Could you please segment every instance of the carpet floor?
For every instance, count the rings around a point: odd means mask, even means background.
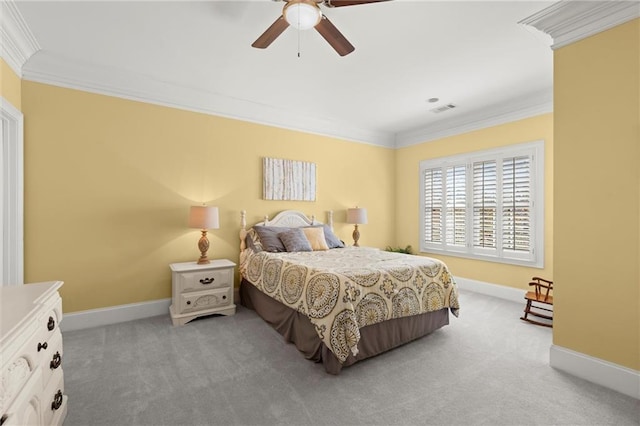
[[[173,327],[168,315],[94,328],[63,333],[65,386],[69,401],[65,426],[123,425],[640,425],[640,401],[553,369],[548,364],[553,330],[519,321],[523,305],[470,292],[460,292],[461,313],[459,318],[451,317],[449,325],[423,338],[386,353],[346,368],[337,376],[327,375],[322,366],[307,360],[252,311],[239,306],[236,315],[230,317],[214,316],[195,320],[182,327]]]

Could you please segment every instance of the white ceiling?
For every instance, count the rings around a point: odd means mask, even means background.
[[[503,1],[430,1],[402,0],[330,9],[323,6],[323,12],[357,49],[351,54],[341,58],[315,30],[297,31],[291,26],[265,50],[251,48],[251,44],[281,13],[284,2],[267,0],[239,1],[195,1],[69,1],[17,1],[17,7],[40,48],[23,66],[22,78],[253,121],[389,147],[404,146],[463,131],[552,111],[552,38],[518,22],[550,5],[554,2]],[[457,108],[438,114],[429,111],[449,103]],[[435,103],[426,102],[433,97],[441,99]]]

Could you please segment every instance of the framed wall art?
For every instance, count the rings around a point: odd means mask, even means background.
[[[268,200],[316,201],[316,164],[311,162],[298,161],[283,159],[263,157],[263,199]]]

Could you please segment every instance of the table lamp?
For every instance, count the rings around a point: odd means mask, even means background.
[[[355,226],[352,236],[354,241],[354,247],[359,247],[358,241],[360,237],[360,233],[358,227],[359,224],[367,224],[367,212],[365,208],[360,208],[356,207],[347,209],[347,223],[356,225]]]
[[[219,229],[219,213],[217,207],[207,206],[193,206],[190,208],[189,221],[189,227],[200,229],[202,234],[198,242],[198,247],[201,253],[201,255],[196,264],[206,264],[210,263],[207,254],[210,244],[207,235],[208,229]]]

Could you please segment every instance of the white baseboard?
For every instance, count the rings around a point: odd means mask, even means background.
[[[526,291],[520,289],[484,282],[461,277],[454,277],[459,289],[487,295],[503,299],[520,303],[523,303]]]
[[[634,398],[640,399],[640,372],[612,363],[561,347],[553,344],[550,349],[550,366],[557,369],[599,385],[603,386]]]
[[[115,306],[106,308],[88,310],[65,314],[59,326],[63,332],[83,329],[107,325],[161,315],[169,315],[169,307],[171,303],[171,299],[163,299],[153,301]]]

